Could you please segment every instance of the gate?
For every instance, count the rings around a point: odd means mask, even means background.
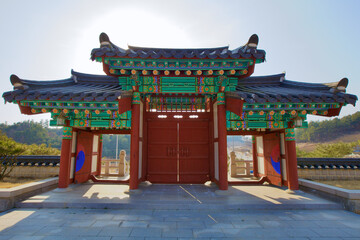
[[[167,113],[147,113],[147,133],[148,152],[147,156],[148,161],[147,178],[150,182],[157,183],[204,183],[209,180],[209,120],[208,113]]]

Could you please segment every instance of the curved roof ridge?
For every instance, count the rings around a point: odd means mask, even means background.
[[[203,51],[207,50],[212,51],[221,50],[219,51],[228,50],[229,46],[218,47],[208,48],[161,48],[145,47],[141,47],[128,45],[128,48],[133,50],[136,51],[140,50],[147,51],[162,51],[160,50],[171,51],[173,50],[178,51],[188,51],[186,50],[195,51]]]
[[[283,86],[286,87],[286,86],[297,87],[307,88],[323,90],[329,90],[332,88],[322,83],[315,83],[301,82],[290,80],[284,80],[283,82]]]
[[[21,88],[21,86],[24,86],[25,88],[29,87],[33,88],[50,87],[48,86],[53,87],[61,85],[66,85],[73,84],[74,80],[70,77],[65,79],[53,80],[30,80],[19,78],[19,77],[15,75],[11,75],[10,78],[11,82],[15,89],[16,88]]]
[[[22,82],[21,83],[28,85],[35,85],[40,84],[38,85],[51,84],[61,82],[65,82],[72,81],[72,78],[70,77],[68,78],[52,80],[32,80],[20,78],[18,79]],[[17,76],[15,75],[10,75],[13,76]],[[14,77],[9,77],[12,78]]]
[[[93,74],[78,72],[72,69],[71,70],[71,74],[76,76],[83,77],[104,77],[115,78],[117,77],[108,76],[104,74]]]
[[[101,47],[92,49],[91,54],[91,58],[93,61],[97,57],[118,57],[141,58],[178,58],[176,59],[185,58],[190,58],[201,59],[205,58],[214,59],[222,59],[226,58],[233,59],[246,59],[253,58],[265,61],[266,51],[257,48],[259,38],[255,33],[251,36],[246,44],[232,50],[227,46],[211,48],[156,48],[138,47],[129,45],[127,49],[121,48],[111,42],[110,39],[106,33],[101,33],[99,37]]]
[[[72,77],[76,83],[83,83],[94,84],[111,85],[115,84],[118,85],[118,78],[116,77],[109,76],[105,75],[91,74],[77,72],[72,69],[71,71]]]
[[[268,75],[262,76],[252,76],[242,79],[238,80],[238,86],[257,84],[280,84],[285,78],[285,73],[281,73],[281,74]]]
[[[118,85],[118,78],[110,76],[104,75],[90,74],[82,73],[71,70],[71,75],[69,78],[53,80],[31,80],[20,78],[16,75],[11,75],[10,78],[11,82],[15,89],[25,89],[30,88],[34,89],[41,88],[65,87],[71,85],[79,83],[82,84],[87,83],[85,84]]]

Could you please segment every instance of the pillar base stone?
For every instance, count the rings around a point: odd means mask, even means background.
[[[139,186],[146,187],[153,185],[152,184],[152,183],[148,181],[143,181],[145,182],[141,182],[139,185]]]
[[[289,194],[297,194],[302,192],[300,190],[296,190],[286,189],[285,192]]]
[[[204,183],[205,186],[214,187],[218,185],[214,182],[208,181]]]

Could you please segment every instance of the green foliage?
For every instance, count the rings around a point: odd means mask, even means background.
[[[62,129],[49,128],[49,122],[47,121],[36,122],[32,121],[26,121],[22,122],[19,122],[12,125],[0,124],[0,130],[4,133],[9,137],[13,139],[17,142],[27,144],[45,144],[52,147],[60,149],[61,147]]]
[[[48,121],[35,122],[33,121],[25,121],[23,122],[19,122],[12,125],[0,124],[0,131],[2,131],[8,136],[16,141],[20,143],[27,144],[26,151],[22,155],[58,155],[61,153],[53,148],[59,149],[61,148],[62,134],[62,128],[48,128],[49,124]],[[116,135],[103,135],[103,157],[110,158],[115,158],[116,152]],[[123,148],[129,155],[130,151],[130,135],[118,135],[118,154]]]
[[[60,150],[56,148],[48,147],[44,144],[36,145],[38,144],[33,144],[29,145],[24,145],[25,147],[25,152],[21,155],[60,155]]]
[[[0,160],[1,158],[0,167],[0,181],[1,181],[10,174],[14,167],[14,163],[18,155],[60,155],[60,150],[52,147],[48,147],[44,144],[38,145],[34,144],[30,145],[18,143],[11,138],[8,137],[0,131]]]
[[[341,136],[352,133],[360,132],[360,110],[352,115],[346,116],[340,119],[339,118],[335,118],[331,120],[327,120],[319,122],[310,122],[307,129],[296,129],[296,138],[297,142],[319,142],[330,141]]]
[[[60,150],[55,148],[49,147],[45,144],[39,144],[41,145],[33,144],[30,145],[19,143],[8,137],[0,131],[0,156],[4,156],[6,155],[10,156],[25,155],[60,155]]]
[[[19,155],[25,151],[25,149],[23,145],[16,142],[13,139],[9,138],[4,134],[0,131],[0,154],[1,156],[6,155]]]
[[[129,155],[130,151],[130,135],[109,135],[103,135],[103,149],[102,156],[105,158],[111,159],[112,158],[116,158],[116,142],[117,136],[118,136],[118,154],[120,154],[120,150],[125,150],[127,155]]]
[[[13,139],[9,138],[4,134],[0,132],[0,157],[1,161],[0,166],[0,181],[1,181],[10,174],[14,167],[13,163],[16,159],[16,157],[25,151],[25,147],[20,144],[14,141]]]
[[[341,158],[352,153],[353,152],[355,147],[360,144],[360,139],[359,141],[350,143],[345,143],[341,142],[332,144],[319,144],[314,151],[308,152],[297,148],[297,157],[310,158]]]

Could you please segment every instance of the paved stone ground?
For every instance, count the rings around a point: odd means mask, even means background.
[[[330,239],[360,239],[360,215],[342,210],[258,210],[254,211],[246,210],[139,210],[88,209],[15,209],[0,214],[0,239],[49,239],[53,240],[62,239],[99,239],[104,240],[149,239],[192,239],[196,238],[207,239],[280,239],[307,240]]]
[[[70,185],[69,189],[65,192],[58,189],[34,196],[15,205],[20,208],[99,208],[118,209],[123,208],[127,209],[131,208],[150,209],[219,209],[239,209],[243,210],[252,209],[258,209],[271,210],[280,209],[284,210],[317,209],[341,209],[340,205],[313,195],[300,191],[295,194],[288,194],[284,189],[272,186],[230,186],[226,194],[219,194],[218,187],[213,185],[151,185],[142,184],[139,188],[142,191],[138,194],[128,194],[128,185],[124,184],[87,184]]]
[[[143,183],[140,187],[141,191],[134,194],[128,194],[128,185],[94,184],[85,184],[73,185],[65,191],[58,189],[34,196],[17,204],[18,208],[0,214],[0,239],[102,239],[106,240],[133,239],[238,239],[283,239],[307,240],[324,239],[360,239],[360,215],[342,210],[340,205],[301,191],[291,194],[286,193],[284,189],[270,186],[232,186],[226,193],[217,191],[218,187],[211,185],[148,185]]]

